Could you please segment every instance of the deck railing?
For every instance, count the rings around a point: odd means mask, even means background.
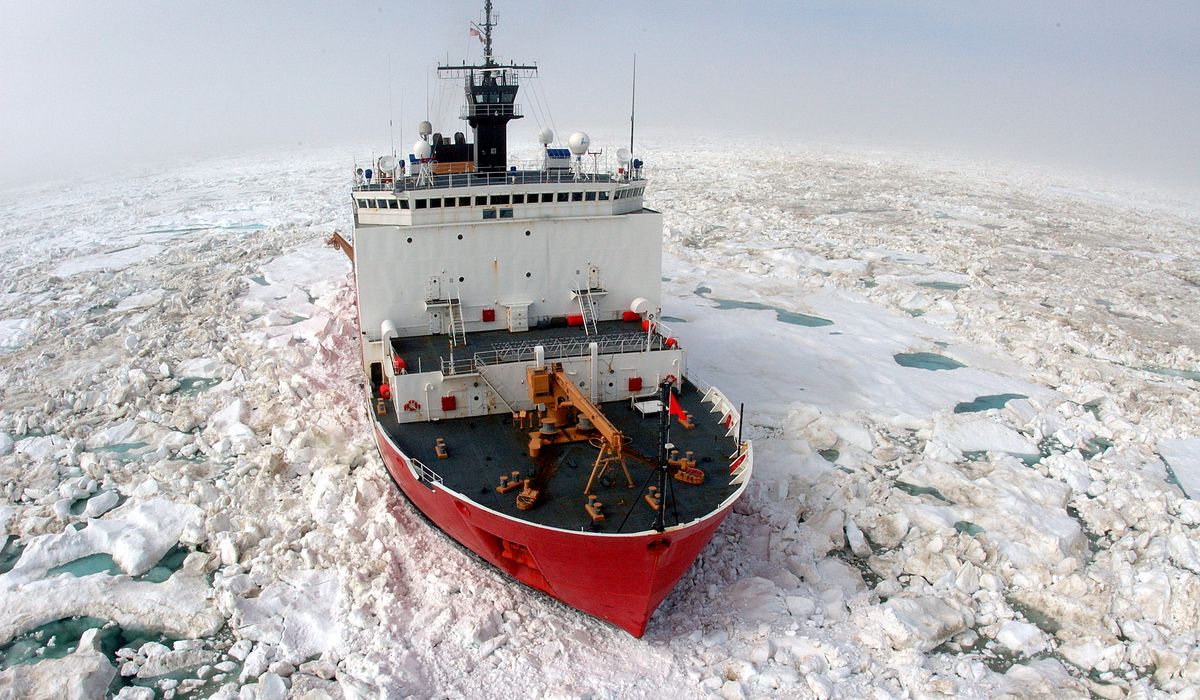
[[[406,457],[414,471],[416,471],[420,479],[431,482],[435,482],[439,484],[443,484],[443,480],[441,476],[429,468],[417,459],[413,457]]]
[[[413,190],[450,189],[469,187],[530,184],[550,184],[625,183],[632,184],[646,181],[641,171],[635,177],[622,177],[609,173],[584,172],[578,180],[570,169],[552,169],[528,168],[514,171],[487,173],[457,173],[427,176],[423,178],[413,174],[405,175],[394,180],[376,181],[369,183],[355,183],[354,192],[399,192]]]
[[[666,348],[666,338],[657,334],[651,335],[648,342],[646,333],[621,333],[577,338],[545,339],[537,342],[517,342],[500,344],[487,351],[477,352],[469,359],[442,360],[442,373],[448,375],[479,372],[479,368],[497,364],[532,361],[536,359],[535,346],[543,346],[545,360],[589,356],[591,342],[597,343],[599,355],[652,350],[662,350]]]

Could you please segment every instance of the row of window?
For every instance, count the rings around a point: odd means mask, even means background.
[[[416,209],[507,205],[562,202],[601,201],[609,201],[609,191],[573,191],[575,192],[501,194],[474,196],[424,198],[412,200],[412,207]],[[358,198],[358,207],[364,209],[410,209],[409,199],[372,199]],[[641,196],[645,187],[617,191],[616,199]]]

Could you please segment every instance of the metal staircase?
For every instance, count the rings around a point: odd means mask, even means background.
[[[597,333],[597,313],[594,299],[590,289],[576,289],[576,297],[579,304],[586,334],[590,336]]]
[[[485,366],[477,363],[476,370],[479,376],[490,391],[487,394],[488,414],[495,412],[495,406],[494,402],[498,399],[505,409],[511,413],[515,410],[512,404],[504,398],[504,397],[488,378],[485,371]]]
[[[450,329],[451,343],[452,347],[466,346],[466,333],[465,324],[462,314],[461,299],[456,289],[455,297],[449,300],[449,305],[448,309]]]

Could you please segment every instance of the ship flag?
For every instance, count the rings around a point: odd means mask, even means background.
[[[681,421],[686,420],[686,415],[676,399],[674,390],[671,390],[669,397],[669,411],[670,415],[674,416]]]

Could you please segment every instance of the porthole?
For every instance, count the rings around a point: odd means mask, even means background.
[[[407,243],[410,243],[410,245],[413,241],[414,240],[410,237],[408,238],[407,239]]]
[[[527,272],[526,275],[527,278],[530,278],[531,276],[531,272]]]
[[[457,238],[458,240],[462,240],[463,239],[463,235],[462,234],[458,234]]]
[[[465,281],[465,278],[461,276],[457,279],[460,283]]]
[[[473,397],[474,402],[475,401],[479,401],[480,397],[476,395],[476,396]]]
[[[531,232],[530,230],[526,230],[525,233],[526,237],[531,236]]]
[[[609,388],[613,388],[614,387],[614,383],[613,382],[609,382],[608,385]]]

